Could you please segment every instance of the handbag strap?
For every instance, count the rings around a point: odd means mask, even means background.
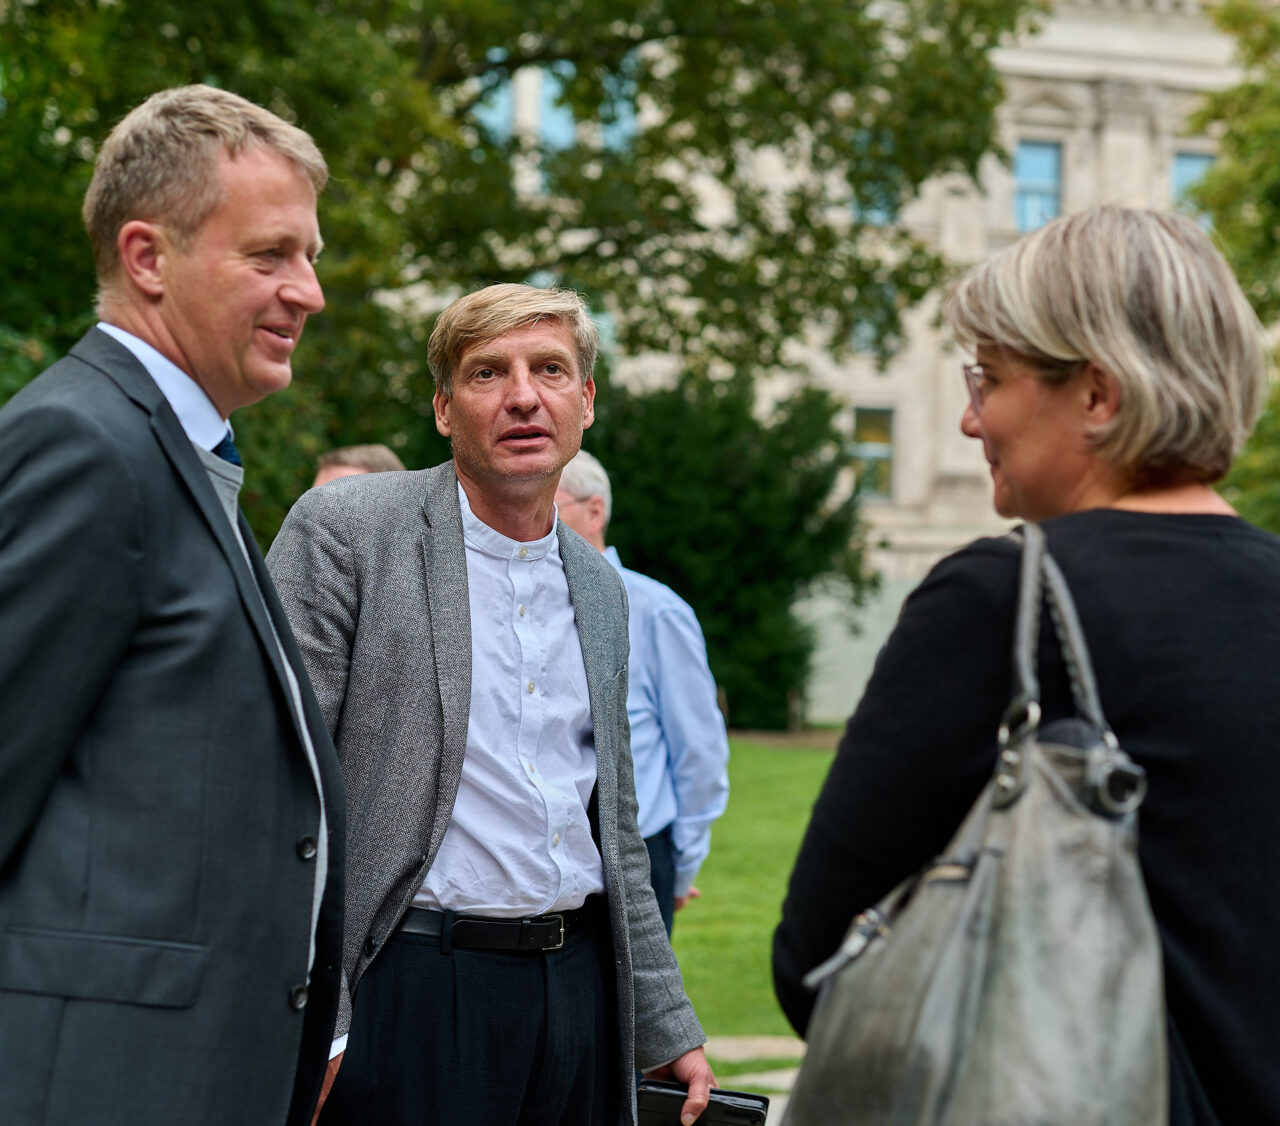
[[[1013,696],[999,729],[999,757],[995,780],[997,807],[1016,800],[1024,780],[1025,744],[1037,737],[1041,717],[1039,680],[1037,675],[1038,641],[1042,599],[1048,598],[1050,617],[1067,669],[1076,709],[1097,732],[1099,739],[1085,754],[1083,796],[1095,811],[1109,817],[1124,817],[1136,811],[1147,794],[1146,772],[1123,752],[1103,713],[1088,648],[1069,587],[1057,563],[1048,552],[1044,531],[1031,522],[1011,534],[1021,539],[1022,553],[1013,652]]]
[[[1038,728],[1040,716],[1040,687],[1037,670],[1041,599],[1047,598],[1055,634],[1067,668],[1072,694],[1078,712],[1098,729],[1104,742],[1113,749],[1119,745],[1103,713],[1089,652],[1070,589],[1058,565],[1047,550],[1045,534],[1037,524],[1029,523],[1011,533],[1022,541],[1018,604],[1013,647],[1013,695],[1001,727],[1001,745],[1006,744],[1012,734]]]

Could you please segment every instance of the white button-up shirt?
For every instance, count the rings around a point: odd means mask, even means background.
[[[594,740],[585,669],[555,528],[540,540],[522,544],[495,531],[474,516],[460,485],[472,639],[472,678],[466,751],[458,793],[441,847],[414,902],[416,906],[494,917],[518,917],[574,908],[604,889],[602,861],[592,837],[587,808],[596,780]]]

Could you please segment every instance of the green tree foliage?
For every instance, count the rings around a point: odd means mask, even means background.
[[[1280,166],[1275,158],[1280,149],[1280,10],[1249,0],[1227,0],[1211,9],[1219,26],[1234,37],[1245,77],[1236,85],[1208,97],[1192,128],[1219,136],[1219,159],[1192,193],[1193,200],[1212,218],[1214,235],[1264,324],[1280,319]],[[1276,387],[1254,433],[1226,481],[1223,491],[1246,519],[1280,533],[1280,387]]]
[[[927,178],[949,172],[972,175],[993,142],[993,113],[1002,93],[987,52],[1025,18],[1036,0],[697,0],[217,0],[0,0],[0,262],[0,399],[67,348],[92,320],[93,278],[78,211],[97,147],[113,123],[157,87],[205,81],[245,94],[312,132],[334,174],[320,207],[327,248],[319,266],[329,308],[310,321],[295,362],[295,386],[233,420],[252,470],[244,500],[259,537],[269,541],[323,448],[360,441],[387,440],[411,466],[435,463],[448,454],[433,426],[424,342],[441,299],[495,281],[548,278],[583,291],[608,318],[620,353],[674,355],[689,401],[706,406],[716,393],[688,390],[700,381],[752,383],[787,366],[805,375],[797,342],[845,355],[854,331],[886,355],[899,342],[901,313],[940,281],[946,264],[891,221]],[[511,82],[532,68],[543,76],[549,109],[577,125],[553,137],[510,117]],[[781,554],[789,524],[768,525],[763,510],[750,515],[757,537]],[[689,506],[684,517],[710,545],[717,514]],[[786,648],[780,627],[766,638],[739,632],[735,652],[757,644]],[[835,501],[815,493],[796,519],[815,520]],[[777,584],[781,608],[810,573]],[[619,467],[619,494],[640,493]],[[739,459],[758,456],[749,441],[737,441]],[[655,485],[679,505],[680,485]]]
[[[814,640],[790,612],[796,593],[820,575],[836,575],[857,605],[873,587],[862,550],[846,440],[835,423],[836,404],[827,391],[805,386],[766,412],[759,409],[748,381],[710,381],[687,376],[677,387],[640,395],[616,386],[599,399],[598,419],[583,443],[600,457],[617,486],[608,537],[626,565],[667,583],[695,607],[706,637],[711,665],[728,699],[731,723],[742,728],[784,728],[789,723],[789,690],[804,685]]]

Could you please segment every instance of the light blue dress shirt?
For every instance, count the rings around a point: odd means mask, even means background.
[[[610,546],[603,554],[621,574],[629,601],[629,687],[627,707],[642,837],[651,837],[670,825],[676,861],[675,896],[686,895],[710,849],[711,824],[725,811],[728,798],[728,743],[724,721],[717,705],[715,684],[708,664],[703,634],[692,608],[666,585],[622,566],[617,551]]]

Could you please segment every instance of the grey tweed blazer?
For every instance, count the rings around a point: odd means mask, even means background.
[[[344,971],[347,989],[339,1011],[336,1036],[348,1031],[353,989],[407,909],[439,849],[457,794],[467,737],[472,655],[466,563],[456,476],[451,462],[424,471],[380,473],[343,478],[305,494],[292,509],[268,555],[269,568],[291,622],[340,758],[347,791],[348,824]],[[705,1040],[689,1002],[649,884],[647,852],[638,831],[627,713],[627,604],[620,579],[601,554],[560,524],[559,542],[585,663],[595,736],[600,839],[616,969],[622,1091],[633,1088],[633,1064],[643,1069],[665,1063]]]

